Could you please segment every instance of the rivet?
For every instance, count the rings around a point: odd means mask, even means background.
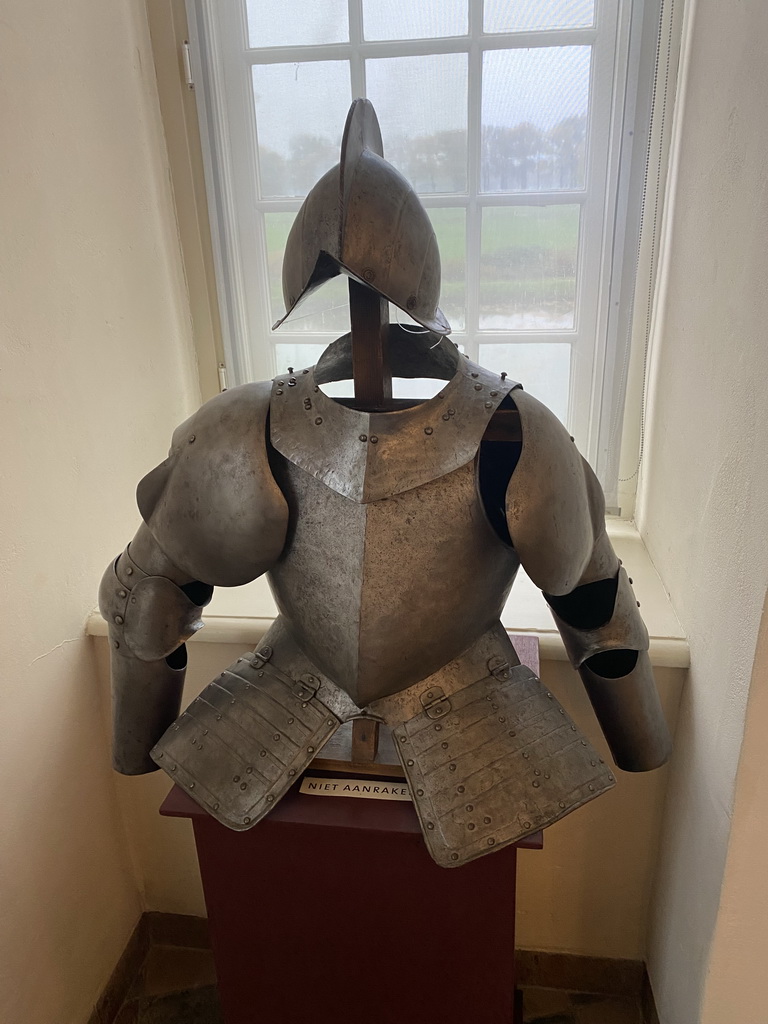
[[[281,389],[276,389],[276,390],[275,394],[279,396],[283,394],[283,390]]]
[[[233,778],[233,782],[237,783],[240,782],[241,777],[239,776],[241,775],[235,775]]]
[[[591,766],[595,767],[597,764],[598,763],[594,760],[591,760],[590,762]]]
[[[443,741],[441,744],[441,748],[443,749],[447,749],[449,744],[448,743],[447,741]]]
[[[455,771],[457,767],[455,763],[451,763],[450,765],[449,763],[449,770],[451,771]]]
[[[550,773],[546,772],[544,774],[544,778],[546,779],[550,779]]]
[[[332,719],[328,719],[327,721],[327,725],[331,728],[334,724],[334,720]]]
[[[560,714],[563,715],[565,714],[564,709],[560,708],[559,711]]]
[[[420,797],[424,795],[424,790],[422,789],[418,789],[417,792],[417,796],[421,796]]]
[[[273,740],[277,742],[278,741],[279,741],[281,737],[279,733],[277,733],[273,735]]]
[[[495,845],[495,840],[492,836],[491,838],[488,838],[487,843],[488,846],[491,846]]]
[[[219,721],[222,719],[221,713],[216,715],[216,720]]]
[[[303,708],[305,708],[309,705],[305,702],[302,702],[301,707]]]
[[[516,731],[512,730],[511,729],[508,733],[509,736],[511,737],[515,737],[516,735]]]
[[[251,766],[247,766],[245,770],[247,774],[252,774],[253,770],[253,767]]]
[[[125,590],[120,590],[117,595],[121,598],[126,598],[127,594]]]
[[[489,409],[493,408],[493,403],[489,401],[488,401],[484,403],[485,408]]]
[[[450,416],[446,413],[444,414],[443,414],[442,418],[444,421],[448,421],[450,418]]]
[[[485,816],[484,819],[483,818],[485,824],[490,824],[492,819],[488,816]]]
[[[124,620],[122,616],[118,615],[115,615],[114,619],[115,623],[119,625],[123,624]]]
[[[465,792],[465,786],[461,785],[457,787],[457,792],[461,794]]]
[[[529,755],[530,756],[528,752],[523,752],[523,754],[522,755],[524,759],[529,759]]]
[[[447,409],[449,417],[450,416],[454,416],[455,414],[455,409],[451,408]]]
[[[465,808],[466,811],[471,812],[474,810],[474,805],[470,804],[467,804]]]
[[[189,443],[194,443],[196,439],[196,435],[192,434],[189,438]]]
[[[532,784],[534,788],[538,788],[540,786],[540,782],[538,780],[534,780],[532,783]]]
[[[280,380],[282,381],[277,381],[278,388],[279,387],[283,387],[284,385],[284,381]]]
[[[295,720],[292,716],[291,718],[288,719],[288,724],[290,725],[294,724]]]
[[[263,671],[259,671],[258,673],[258,677],[260,678],[264,676],[264,672]]]
[[[565,808],[566,805],[564,801],[559,801],[559,807],[561,808]]]
[[[552,697],[552,693],[547,691],[546,696],[551,699]]]
[[[576,731],[576,727],[575,725],[571,725],[571,731]]]
[[[247,789],[247,783],[244,782],[240,784],[240,789],[244,791],[245,790]]]
[[[594,792],[595,787],[593,786],[595,785],[590,784],[588,787],[588,788],[590,792]]]
[[[434,726],[434,730],[437,731],[441,731],[442,729],[442,727],[439,723]]]
[[[529,821],[524,821],[523,823],[523,827],[526,828],[530,828],[531,826],[531,822]]]
[[[369,439],[368,438],[366,434],[363,433],[359,435],[359,439],[361,442],[365,442]]]
[[[249,824],[251,820],[251,818],[247,816],[243,818],[243,820],[245,824]]]
[[[633,580],[632,578],[628,578],[628,582],[631,584],[633,584]]]
[[[433,691],[429,690],[426,695],[427,699],[432,699],[433,695]]]
[[[499,709],[499,707],[497,704],[493,703],[492,704],[491,706],[494,711]]]
[[[472,830],[474,830],[476,826],[475,825],[475,824],[471,822],[467,824],[467,829],[471,831]]]
[[[120,646],[119,641],[113,641],[113,645],[115,649],[118,649]]]
[[[323,421],[322,417],[317,416],[314,421],[316,425],[321,425]]]
[[[134,570],[133,569],[132,567],[127,567],[126,570],[126,574],[128,575],[132,575]]]
[[[414,765],[414,761],[413,759],[409,759],[407,762],[408,767],[409,766],[413,766]]]
[[[602,758],[598,758],[599,762],[602,764],[604,764],[604,760]]]
[[[273,802],[275,798],[273,794],[268,794],[266,798],[267,802]]]
[[[288,382],[288,386],[293,388],[296,384],[296,382],[295,378],[291,378]]]
[[[236,702],[235,698],[234,700],[233,698],[230,702],[231,705],[234,705]]]
[[[500,723],[504,723],[506,722],[506,718],[503,716],[499,716],[498,720]]]
[[[315,393],[319,392],[319,386],[315,386],[314,385],[313,390]]]
[[[612,774],[609,774],[608,776],[608,780],[612,782],[614,781],[614,778]]]
[[[477,382],[474,386],[474,390],[479,391],[483,390],[482,389],[482,384],[478,383]],[[477,376],[475,373],[473,376]]]
[[[424,433],[427,435],[431,435],[433,432],[433,428],[431,427],[428,427],[424,428]]]
[[[213,804],[213,808],[214,810],[218,810],[220,805],[217,801],[216,803]]]
[[[502,382],[506,379],[507,375],[507,373],[506,371],[502,371],[501,374],[501,378]]]
[[[432,830],[434,829],[434,823],[430,822],[427,822],[427,826],[426,824],[427,829]]]
[[[308,750],[309,753],[314,753],[315,751],[315,750],[314,746],[308,746],[307,750]]]
[[[287,367],[287,371],[289,374],[293,374],[294,372],[294,368],[290,366]]]
[[[208,729],[204,729],[203,731],[203,735],[207,735],[208,733]]]
[[[370,438],[370,443],[374,444],[378,443],[378,436],[376,435],[371,435]]]
[[[195,784],[194,782],[190,782],[189,784],[189,788],[191,789],[195,788]]]
[[[540,776],[541,775],[541,771],[538,769],[536,769],[535,768],[534,773],[536,776]]]
[[[497,390],[494,390],[490,391],[490,397],[497,397],[499,393]]]
[[[582,746],[586,746],[587,744],[585,740],[582,740],[580,741]]]
[[[406,736],[404,735],[400,735],[398,738],[400,742],[406,742]]]
[[[289,776],[292,777],[296,774],[296,769],[290,769],[288,773]]]
[[[437,397],[440,399],[442,399],[445,397],[445,393],[444,392],[440,392]]]
[[[366,268],[363,272],[363,276],[364,280],[369,282],[374,280],[375,276],[375,271],[370,268]]]

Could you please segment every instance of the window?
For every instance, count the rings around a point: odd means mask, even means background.
[[[646,38],[657,30],[658,10],[634,0],[443,0],[437,5],[391,0],[289,0],[273,5],[254,0],[188,0],[213,233],[230,383],[269,378],[289,366],[310,366],[332,339],[347,330],[346,279],[338,277],[313,295],[274,333],[270,326],[282,315],[281,262],[287,232],[309,188],[338,158],[341,135],[351,99],[365,95],[373,101],[381,123],[385,155],[415,186],[436,230],[443,265],[442,307],[453,328],[452,337],[472,359],[519,380],[561,418],[609,487],[617,466],[607,455],[623,408],[624,371],[643,180],[636,167],[644,162],[649,115],[642,85],[652,80],[653,51]]]

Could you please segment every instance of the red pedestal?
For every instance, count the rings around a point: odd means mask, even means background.
[[[514,963],[516,858],[518,848],[541,849],[542,833],[456,869],[439,868],[428,855],[412,804],[404,802],[301,795],[296,785],[267,817],[247,832],[236,833],[219,824],[182,791],[174,788],[163,803],[161,814],[192,819],[206,902],[225,1024],[511,1024],[515,1019]],[[538,669],[535,640],[517,647],[522,660]]]

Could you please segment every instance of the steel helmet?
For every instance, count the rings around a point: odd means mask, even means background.
[[[440,258],[436,238],[427,214],[413,188],[399,172],[384,159],[381,134],[375,111],[369,100],[356,99],[349,110],[342,141],[340,163],[324,174],[308,193],[288,236],[283,263],[283,293],[287,312],[273,327],[278,327],[307,295],[340,272],[354,277],[389,300],[423,326],[438,334],[450,334],[450,327],[438,304],[440,288]]]

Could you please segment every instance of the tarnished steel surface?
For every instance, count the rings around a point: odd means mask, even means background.
[[[649,646],[648,632],[639,612],[636,599],[625,570],[620,566],[613,613],[606,623],[594,629],[576,629],[551,610],[573,668],[578,668],[589,658],[596,654],[609,651],[624,650],[645,651]]]
[[[373,502],[411,490],[447,474],[473,460],[488,422],[506,395],[518,385],[465,359],[458,359],[455,374],[435,397],[408,408],[382,413],[362,412],[345,406],[324,394],[317,384],[313,369],[276,378],[273,383],[270,414],[270,437],[273,447],[289,460],[354,502]]]
[[[408,692],[376,703],[372,708],[392,725],[396,745],[430,853],[439,866],[453,867],[514,842],[550,824],[614,786],[614,776],[549,691],[527,667],[518,664],[511,643],[499,626],[479,640],[472,651]]]
[[[297,216],[287,239],[283,265],[283,291],[287,312],[274,326],[278,327],[304,297],[341,270],[373,288],[427,328],[443,335],[451,330],[438,305],[440,290],[440,258],[432,223],[412,187],[395,168],[384,159],[381,136],[374,109],[369,101],[360,99],[353,102],[343,136],[340,164],[326,173],[311,190]]]
[[[670,757],[672,750],[672,741],[660,702],[649,657],[646,650],[641,650],[633,671],[619,678],[605,678],[592,671],[588,664],[583,664],[579,671],[586,690],[616,763],[621,770],[635,772],[652,770],[664,764]]]
[[[215,818],[231,829],[243,831],[258,822],[285,793],[341,723],[338,717],[316,696],[321,682],[316,673],[290,674],[285,667],[290,658],[275,657],[272,646],[265,641],[254,654],[240,658],[202,692],[153,748],[151,758]]]
[[[143,519],[167,556],[191,577],[212,585],[235,586],[250,582],[268,569],[283,548],[288,515],[285,501],[272,476],[267,453],[266,421],[269,408],[270,383],[257,383],[231,389],[210,400],[174,432],[169,457],[139,483],[136,496]]]
[[[99,594],[99,609],[110,627],[110,639],[115,649],[125,648],[142,661],[153,661],[164,658],[173,652],[203,626],[201,615],[203,605],[196,605],[172,580],[159,576],[148,576],[140,571],[131,559],[132,574],[128,574],[122,565],[128,556],[124,553],[116,562],[109,565],[102,579]]]
[[[487,521],[476,486],[476,466],[472,462],[421,487],[378,501],[361,504],[348,499],[289,461],[275,469],[292,512],[285,550],[267,575],[281,615],[306,654],[361,706],[427,676],[458,655],[498,620],[519,564],[516,554],[498,538]]]
[[[390,324],[387,337],[386,356],[392,376],[407,378],[427,378],[451,380],[457,371],[461,356],[455,344],[430,332],[414,333],[398,324]],[[323,352],[314,368],[315,384],[353,379],[352,347],[350,333],[333,341]],[[509,380],[509,386],[520,386]]]
[[[118,772],[128,775],[144,774],[158,770],[150,755],[152,747],[176,718],[179,712],[186,667],[186,652],[183,647],[169,662],[164,659],[151,662],[139,661],[124,647],[113,647],[111,653],[112,703],[113,738],[112,749],[113,766]]]
[[[596,540],[604,530],[604,500],[601,488],[591,468],[580,455],[562,424],[545,406],[526,392],[517,390],[512,398],[519,411],[522,434],[522,449],[518,463],[508,485],[506,499],[507,521],[512,542],[528,575],[538,587],[549,594],[560,595],[568,593],[576,587],[590,562]]]

